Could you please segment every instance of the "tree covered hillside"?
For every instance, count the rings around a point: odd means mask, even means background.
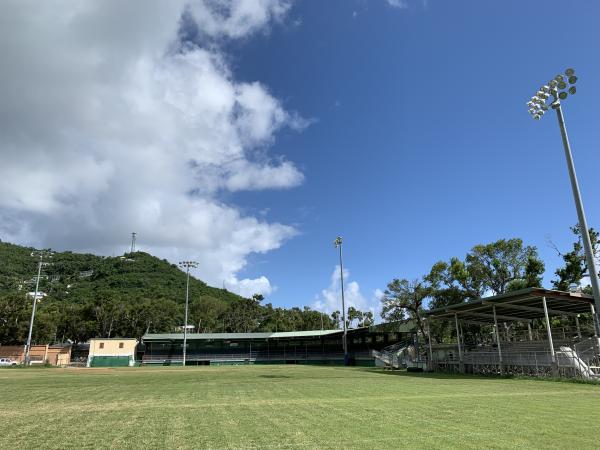
[[[89,254],[68,252],[53,252],[51,258],[43,260],[51,263],[43,267],[40,291],[59,299],[71,298],[76,300],[102,292],[125,297],[149,296],[181,301],[184,294],[186,275],[175,265],[143,252],[138,252],[118,257],[105,257]],[[30,254],[36,249],[0,242],[0,293],[4,294],[24,290],[34,291],[38,259]],[[236,301],[242,298],[226,290],[214,288],[190,276],[190,296],[206,296],[225,301]]]
[[[146,253],[138,252],[118,257],[107,257],[69,252],[55,252],[43,268],[39,290],[45,294],[38,301],[34,331],[34,342],[82,342],[92,337],[139,337],[148,332],[171,332],[183,324],[186,275],[177,266]],[[334,328],[337,324],[326,315],[306,308],[283,309],[261,304],[262,296],[246,299],[224,289],[213,288],[190,276],[190,295],[189,324],[194,326],[196,331],[207,332],[286,331],[324,328]],[[34,290],[37,271],[37,258],[30,256],[35,249],[0,242],[0,344],[23,343],[26,339],[31,311]]]

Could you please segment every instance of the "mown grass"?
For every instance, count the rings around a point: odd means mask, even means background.
[[[99,369],[0,370],[0,448],[221,448],[244,449],[263,448],[300,449],[327,448],[596,448],[600,447],[600,386],[554,382],[384,372],[378,369],[296,366],[238,366],[232,367]]]

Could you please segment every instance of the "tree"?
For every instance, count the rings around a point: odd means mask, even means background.
[[[363,315],[362,311],[358,310],[354,306],[350,306],[348,309],[347,318],[347,327],[350,328],[356,319],[359,323],[362,319]]]
[[[12,294],[0,296],[0,343],[5,344],[22,344],[25,340],[27,336],[28,330],[29,319],[31,315],[31,305],[32,299],[22,294]]]
[[[521,238],[503,239],[485,245],[477,245],[466,255],[465,262],[468,271],[481,281],[481,285],[495,294],[501,294],[514,289],[513,286],[526,287],[530,284],[539,285],[544,268],[543,262],[539,259],[536,248],[531,246],[524,247]]]
[[[403,320],[407,317],[415,320],[422,334],[425,335],[425,332],[422,321],[424,300],[430,295],[431,290],[424,280],[415,280],[411,282],[405,279],[394,279],[387,287],[381,300],[382,304],[382,317],[387,320],[392,321],[396,321]]]
[[[341,318],[341,314],[340,311],[337,310],[331,313],[331,317],[334,323],[336,328],[339,329],[340,327],[340,323],[342,322]]]
[[[366,327],[370,326],[374,324],[374,321],[373,312],[369,311],[365,312],[363,312],[362,321],[363,322],[359,323],[359,327],[361,326]]]
[[[571,251],[563,254],[554,246],[559,256],[561,256],[564,262],[564,266],[557,269],[555,273],[559,278],[552,281],[553,287],[558,290],[568,291],[574,288],[580,288],[582,279],[587,276],[589,276],[586,258],[581,237],[581,228],[577,225],[570,228],[577,239],[573,244]],[[589,233],[593,254],[597,259],[599,255],[599,233],[592,228],[589,228]]]
[[[228,305],[225,303],[211,296],[200,296],[202,297],[191,299],[189,311],[189,319],[191,324],[196,325],[198,332],[213,332],[222,327],[223,317],[228,310]]]

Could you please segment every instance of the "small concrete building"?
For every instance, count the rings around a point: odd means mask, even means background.
[[[137,340],[132,338],[95,338],[90,340],[89,345],[89,351],[87,363],[87,367],[130,367],[135,365],[135,355]]]

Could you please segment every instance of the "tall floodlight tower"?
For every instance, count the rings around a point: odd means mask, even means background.
[[[586,257],[586,262],[593,293],[595,306],[595,324],[597,332],[600,332],[600,327],[598,314],[600,310],[600,284],[587,224],[575,169],[561,106],[561,100],[567,99],[569,95],[574,95],[577,90],[575,84],[577,80],[574,69],[568,67],[563,74],[558,74],[545,85],[540,88],[527,104],[530,113],[534,119],[539,120],[549,109],[546,103],[551,98],[550,107],[556,111],[559,126],[561,134],[573,195],[578,217],[578,221]]]
[[[342,239],[339,235],[334,242],[335,247],[339,249],[340,273],[341,291],[342,309],[343,331],[343,341],[344,361],[344,365],[349,365],[348,351],[347,344],[347,332],[346,313],[344,293],[343,265],[342,250]]]
[[[30,351],[31,345],[32,333],[36,310],[39,295],[39,285],[41,274],[42,266],[49,264],[48,262],[44,262],[44,258],[52,258],[52,252],[45,250],[40,251],[35,251],[31,253],[31,256],[38,259],[38,268],[36,280],[36,285],[34,294],[33,299],[32,311],[29,328],[27,341],[25,347],[25,365],[30,365]]]
[[[184,368],[186,364],[187,348],[187,338],[188,316],[189,294],[189,288],[190,268],[196,268],[198,265],[198,263],[194,261],[180,261],[179,264],[180,268],[184,269],[185,267],[186,273],[186,291],[185,300],[184,329],[183,358],[182,365]]]

